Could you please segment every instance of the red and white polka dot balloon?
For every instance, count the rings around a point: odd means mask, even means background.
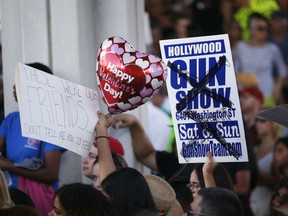
[[[100,49],[97,58],[97,64],[96,75],[101,96],[108,107],[108,113],[115,114],[134,109],[147,102],[152,96],[158,92],[166,80],[167,74],[166,66],[162,60],[154,55],[140,52],[135,50],[133,46],[127,41],[121,37],[110,37],[103,42],[100,46]]]

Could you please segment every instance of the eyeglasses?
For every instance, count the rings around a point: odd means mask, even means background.
[[[198,191],[200,187],[199,183],[195,182],[191,182],[186,185],[191,191]]]
[[[210,216],[204,213],[198,213],[194,211],[190,210],[187,211],[188,215],[189,216]]]

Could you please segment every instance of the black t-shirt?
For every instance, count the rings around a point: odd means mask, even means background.
[[[188,163],[190,164],[179,164],[178,157],[173,153],[171,153],[163,151],[157,151],[156,154],[156,162],[161,176],[162,175],[168,182],[173,176],[173,179],[179,180],[183,180],[187,182],[188,183],[189,181],[191,172],[192,172],[195,165],[195,164]]]

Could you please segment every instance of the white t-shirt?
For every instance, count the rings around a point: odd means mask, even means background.
[[[148,102],[148,136],[155,150],[159,151],[163,151],[167,150],[167,145],[168,147],[171,132],[173,129],[171,126],[171,124],[169,116],[163,111],[159,108],[155,106],[152,102]]]

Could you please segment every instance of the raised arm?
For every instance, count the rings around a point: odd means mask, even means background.
[[[214,173],[214,171],[218,164],[214,161],[212,157],[212,153],[211,152],[207,152],[207,160],[204,164],[202,169],[204,180],[205,186],[208,187],[216,187],[216,185],[215,180],[213,175]]]
[[[99,175],[101,183],[110,173],[111,173],[116,170],[115,164],[114,164],[109,144],[109,141],[107,129],[109,128],[113,121],[113,118],[109,115],[104,115],[103,113],[99,112],[97,113],[99,118],[98,122],[96,126],[96,135],[95,139],[97,142],[98,153],[99,163]]]
[[[132,138],[132,143],[134,152],[137,159],[146,166],[153,170],[154,170],[158,171],[158,167],[156,161],[156,152],[152,145],[143,128],[140,123],[135,116],[134,116],[130,114],[120,114],[116,116],[115,115],[114,120],[118,128],[130,127],[131,134]]]

